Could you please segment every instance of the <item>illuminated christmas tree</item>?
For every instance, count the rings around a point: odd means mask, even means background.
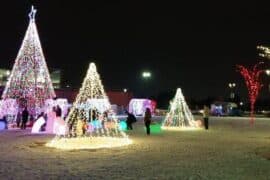
[[[97,71],[94,63],[90,63],[88,71],[78,95],[77,96],[72,108],[66,120],[72,128],[72,134],[76,136],[78,133],[75,132],[81,132],[81,129],[77,130],[78,122],[79,120],[79,128],[81,128],[83,122],[87,122],[90,127],[88,131],[90,136],[99,136],[126,135],[120,131],[118,121],[115,117],[114,113],[111,110],[111,106],[108,98],[105,92],[99,75]]]
[[[14,65],[10,76],[2,96],[3,99],[16,99],[19,106],[21,108],[27,107],[31,114],[35,114],[40,112],[44,106],[45,100],[54,98],[55,94],[50,77],[46,63],[45,58],[43,54],[41,45],[35,21],[36,10],[32,5],[32,9],[29,15],[30,20],[29,25],[27,30],[21,47],[19,51]]]
[[[189,128],[197,128],[197,124],[187,104],[180,88],[178,88],[176,94],[174,98],[170,103],[169,112],[167,113],[162,125],[162,128],[165,129],[173,129],[173,130]]]
[[[94,149],[107,147],[116,147],[131,144],[131,140],[127,136],[121,129],[119,125],[118,120],[115,115],[111,108],[108,98],[105,92],[99,75],[97,71],[94,63],[90,63],[88,71],[79,92],[67,117],[66,121],[69,127],[69,134],[71,138],[59,138],[57,137],[47,144],[48,147],[52,147],[62,149]]]

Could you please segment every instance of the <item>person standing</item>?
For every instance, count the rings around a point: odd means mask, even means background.
[[[126,110],[127,118],[126,122],[127,126],[127,130],[132,130],[133,129],[132,124],[133,123],[135,123],[137,121],[135,116],[133,116],[135,115],[131,113],[127,111]]]
[[[146,108],[144,119],[144,121],[146,128],[147,135],[150,135],[150,131],[151,117],[152,119],[150,108]]]
[[[208,106],[204,105],[203,113],[204,125],[206,130],[208,130],[208,123],[209,119],[210,109],[209,110]]]
[[[5,129],[8,129],[8,124],[6,116],[3,117],[3,121],[5,124]]]
[[[62,115],[62,110],[58,104],[55,111],[56,113],[56,117],[61,117]]]
[[[21,129],[26,129],[26,124],[28,120],[29,113],[26,107],[25,108],[22,113],[22,120]]]
[[[17,127],[18,128],[20,128],[21,120],[21,113],[22,112],[18,111],[16,119]]]
[[[96,109],[90,109],[89,112],[89,122],[91,122],[97,120],[97,113]]]
[[[30,115],[29,121],[30,123],[29,122],[29,127],[32,127],[34,123],[35,120],[33,115]]]

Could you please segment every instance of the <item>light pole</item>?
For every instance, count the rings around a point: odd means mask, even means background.
[[[270,69],[266,69],[268,70],[265,70],[266,75],[269,76],[270,76]]]
[[[144,80],[143,87],[143,92],[144,90],[143,94],[147,96],[147,98],[149,98],[148,96],[150,96],[145,94],[151,93],[148,91],[150,90],[149,87],[150,89],[150,84],[148,83],[151,83],[147,80],[150,80],[152,76],[151,72],[149,71],[143,71],[141,75],[143,80]]]
[[[145,71],[142,73],[142,77],[145,79],[147,79],[151,78],[152,75],[151,72],[147,71]]]
[[[230,98],[233,100],[235,97],[234,88],[236,87],[236,83],[229,83],[228,85],[231,91],[230,94]]]
[[[265,72],[266,75],[269,76],[270,76],[270,69],[266,69]],[[268,84],[269,92],[270,90],[270,84]]]

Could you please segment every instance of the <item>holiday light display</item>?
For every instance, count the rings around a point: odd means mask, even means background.
[[[33,125],[31,132],[32,133],[40,133],[41,128],[45,123],[46,122],[44,118],[42,117],[41,117],[37,119]]]
[[[15,123],[18,113],[18,105],[15,99],[13,99],[7,98],[9,99],[1,100],[0,103],[0,118],[6,117],[7,123],[10,127],[14,127],[16,123],[16,121]]]
[[[259,78],[260,78],[260,74],[264,72],[263,70],[259,70],[258,67],[258,65],[262,64],[262,62],[257,64],[251,69],[249,69],[241,65],[237,65],[237,70],[238,70],[245,80],[246,85],[248,90],[249,99],[250,103],[250,117],[251,117],[250,121],[251,125],[254,124],[254,107],[257,97],[262,86],[262,85]]]
[[[65,121],[60,117],[56,117],[54,121],[53,129],[53,133],[57,135],[58,136],[66,136],[68,133],[68,127],[66,125]]]
[[[96,67],[94,63],[90,63],[88,71],[81,88],[66,119],[67,124],[69,128],[69,138],[59,138],[57,137],[47,144],[48,147],[53,147],[63,149],[91,149],[113,147],[127,145],[133,143],[122,130],[118,120],[115,115],[111,110],[111,106],[108,99],[107,95],[106,95],[99,75],[97,72]]]
[[[7,98],[9,99],[1,100],[0,103],[0,117],[3,117],[5,115],[16,116],[17,114],[18,105],[15,99],[13,99]]]
[[[72,126],[72,130],[76,137],[76,133],[75,133],[78,120],[80,119],[84,119],[89,118],[89,114],[93,114],[98,112],[102,115],[105,111],[110,109],[110,104],[107,95],[106,95],[99,75],[97,72],[96,67],[94,63],[90,63],[88,71],[78,95],[77,96],[69,114],[68,113],[67,120],[68,124]],[[94,115],[90,115],[90,121],[96,120],[91,117]],[[100,102],[104,104],[103,106],[98,103],[93,103],[95,102]],[[100,109],[99,107],[103,107],[103,108]],[[105,107],[109,108],[108,109],[104,108]],[[102,111],[98,111],[98,109],[100,110]],[[100,101],[96,100],[99,99]]]
[[[56,100],[54,99],[48,99],[45,101],[44,112],[45,113],[50,113],[51,110],[52,112],[53,107],[57,107],[58,106],[60,107],[62,111],[61,116],[63,119],[66,116],[71,105],[69,104],[67,99],[63,98],[57,98]]]
[[[24,38],[23,42],[16,59],[11,74],[7,83],[4,91],[2,97],[5,100],[9,98],[16,99],[17,103],[19,104],[19,108],[27,107],[29,112],[34,115],[43,111],[44,104],[46,99],[51,99],[55,97],[55,93],[52,84],[47,67],[43,53],[37,29],[35,22],[35,17],[36,11],[33,7],[29,15],[30,20],[29,25]]]
[[[0,122],[0,130],[5,130],[7,126],[5,122],[1,121]]]
[[[4,114],[2,109],[3,103],[2,99],[1,101],[0,99],[0,119],[4,117]]]
[[[46,115],[47,113],[46,128],[46,133],[48,133],[53,134],[54,132],[54,124],[56,117],[56,113],[52,108],[51,111],[47,112]]]
[[[58,149],[67,150],[86,149],[93,149],[108,148],[119,147],[125,145],[131,144],[133,142],[128,138],[106,137],[97,137],[93,138],[89,137],[78,137],[76,138],[57,138],[53,139],[50,143],[47,144],[48,147],[53,147]]]
[[[135,115],[144,115],[144,114],[146,110],[146,108],[150,108],[151,113],[155,113],[154,112],[156,108],[156,102],[152,100],[146,99],[131,99],[129,103],[129,112],[134,114]]]
[[[176,94],[174,98],[170,103],[169,112],[167,113],[162,125],[161,129],[172,130],[187,130],[198,129],[199,127],[197,122],[195,121],[193,116],[185,100],[181,90],[182,89],[178,88]]]

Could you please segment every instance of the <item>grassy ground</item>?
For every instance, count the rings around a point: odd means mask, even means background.
[[[160,132],[157,127],[155,131],[151,136],[146,136],[143,125],[140,121],[136,123],[133,131],[127,132],[134,143],[129,146],[111,149],[62,151],[45,147],[44,144],[54,136],[48,135],[31,135],[29,130],[24,131],[18,130],[13,130],[0,132],[0,179],[216,179],[270,179],[270,119],[256,119],[254,127],[250,127],[248,119],[242,118],[210,118],[210,127],[209,131],[202,130],[196,131],[171,132],[166,131]]]

